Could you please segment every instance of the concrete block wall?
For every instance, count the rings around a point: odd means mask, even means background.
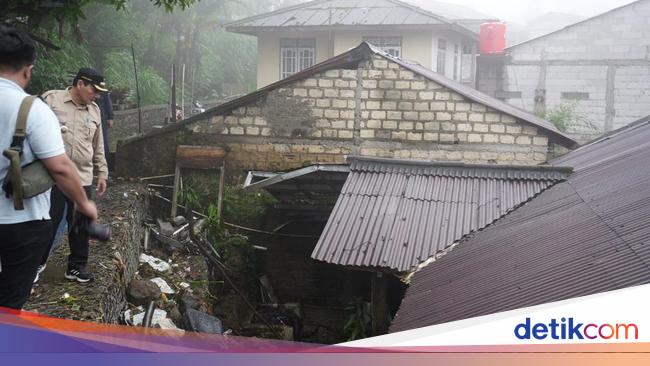
[[[509,49],[511,60],[504,65],[504,76],[502,80],[494,80],[494,71],[479,67],[480,90],[497,97],[501,91],[521,92],[521,98],[505,98],[506,102],[532,112],[535,108],[535,89],[546,89],[546,110],[556,108],[563,104],[575,104],[577,118],[570,126],[568,133],[581,141],[585,141],[607,131],[622,127],[631,122],[650,114],[650,19],[650,0],[643,0],[610,12],[560,31]],[[562,93],[588,93],[588,98],[577,100],[562,98]]]
[[[236,109],[231,114],[214,116],[191,127],[196,133],[209,135],[229,147],[231,164],[243,169],[290,169],[314,163],[343,163],[345,155],[353,154],[394,158],[406,158],[437,161],[461,161],[473,163],[537,164],[546,160],[548,151],[548,137],[535,127],[521,122],[512,117],[472,101],[380,56],[375,56],[363,68],[330,70],[296,82],[270,92],[267,96]]]
[[[613,128],[615,129],[623,126],[630,122],[650,114],[650,59],[645,66],[636,65],[622,66],[616,68],[615,80],[614,105],[615,114],[613,118]],[[647,27],[650,28],[650,20]]]
[[[543,57],[547,60],[644,60],[648,55],[647,45],[650,45],[650,1],[644,0],[610,12],[593,19],[579,23],[563,30],[513,48],[516,52],[512,53],[513,61],[540,61]]]

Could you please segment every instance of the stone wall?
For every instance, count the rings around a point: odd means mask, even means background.
[[[142,162],[133,158],[146,159],[166,156],[164,172],[173,170],[173,142],[198,145],[224,145],[229,151],[227,162],[231,171],[291,169],[315,163],[343,163],[346,155],[354,154],[380,157],[476,163],[519,164],[533,165],[546,161],[549,148],[549,139],[544,133],[531,125],[468,99],[457,93],[422,77],[376,54],[372,60],[363,62],[358,69],[333,69],[292,83],[271,91],[256,100],[232,110],[189,124],[180,139],[177,130],[155,134],[155,138],[146,137],[130,142],[121,155],[123,164],[136,164]],[[146,173],[162,173],[160,169]],[[171,139],[168,134],[177,134]]]
[[[535,89],[545,89],[545,98],[542,103],[547,110],[566,104],[575,104],[577,118],[573,120],[568,133],[583,141],[605,132],[622,127],[631,122],[650,114],[650,68],[648,62],[650,55],[650,0],[638,2],[541,38],[527,42],[509,49],[510,60],[505,58],[500,71],[491,65],[480,65],[479,70],[479,90],[503,100],[517,107],[530,111],[535,111]]]
[[[143,187],[139,186],[120,183],[110,189],[118,190],[121,194],[115,194],[113,199],[122,200],[121,192],[132,192],[137,191],[139,195],[131,198],[130,205],[122,212],[112,212],[123,216],[124,220],[119,223],[122,227],[112,233],[119,236],[112,238],[110,243],[103,243],[102,245],[112,245],[113,253],[119,254],[124,264],[123,269],[116,265],[117,271],[111,272],[111,279],[101,281],[107,284],[101,297],[100,305],[103,316],[103,321],[107,323],[118,324],[127,304],[126,289],[138,269],[142,240],[144,233],[144,222],[148,207],[148,202]],[[103,259],[109,262],[114,258],[107,257]]]
[[[194,132],[211,134],[230,148],[236,159],[246,161],[255,169],[279,168],[292,165],[300,166],[308,162],[342,162],[344,154],[357,154],[382,157],[458,161],[481,163],[495,162],[505,164],[537,164],[547,159],[548,138],[535,127],[519,122],[512,117],[474,102],[379,56],[375,56],[372,63],[359,70],[330,70],[271,92],[267,97],[253,104],[238,108],[230,115],[218,115],[193,127]]]

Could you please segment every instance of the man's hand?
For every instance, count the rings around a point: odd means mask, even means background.
[[[96,190],[97,195],[100,197],[101,197],[106,193],[107,187],[107,183],[106,179],[99,178],[97,181]]]
[[[87,217],[92,221],[93,221],[97,220],[98,216],[97,208],[94,202],[90,200],[86,200],[82,203],[76,205],[75,210]]]

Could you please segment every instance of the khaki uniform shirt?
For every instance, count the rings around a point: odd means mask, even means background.
[[[93,172],[97,178],[108,179],[108,167],[105,159],[100,111],[98,106],[94,102],[89,105],[78,105],[72,99],[68,89],[64,90],[54,90],[44,93],[42,97],[56,115],[61,126],[61,131],[67,155],[74,163],[84,186],[93,185]]]

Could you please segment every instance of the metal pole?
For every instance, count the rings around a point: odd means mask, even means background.
[[[222,214],[223,199],[225,186],[224,188],[225,176],[225,162],[222,162],[222,166],[220,168],[219,186],[217,207],[218,215],[218,219],[220,223],[223,221]]]
[[[175,64],[173,64],[172,67],[171,89],[171,108],[172,112],[171,121],[176,122],[176,92],[175,87],[176,89],[175,78]]]
[[[173,189],[172,197],[171,216],[172,219],[176,217],[178,200],[178,195],[181,176],[180,175],[180,169],[178,165],[176,165],[175,168],[175,173]]]
[[[191,108],[190,113],[192,113],[193,106],[194,100],[194,96],[195,78],[195,68],[192,68],[192,73],[191,92],[191,96],[190,100]]]
[[[136,98],[138,110],[138,133],[142,135],[142,118],[141,103],[141,99],[139,89],[139,83],[138,79],[137,68],[133,43],[131,43],[132,58],[133,62],[134,72],[136,87]]]
[[[181,94],[181,119],[184,119],[185,117],[185,107],[184,97],[185,77],[185,65],[183,62],[182,67],[182,75]]]

